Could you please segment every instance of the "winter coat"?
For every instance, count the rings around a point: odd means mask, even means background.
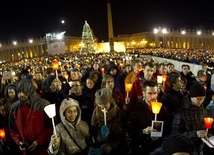
[[[48,155],[47,151],[48,145],[51,135],[53,131],[51,123],[51,120],[47,115],[44,110],[45,106],[49,105],[50,103],[46,100],[42,99],[35,95],[33,84],[31,80],[29,79],[23,79],[17,84],[17,88],[18,92],[21,90],[25,92],[29,98],[26,102],[22,102],[19,100],[13,104],[12,104],[9,116],[9,124],[11,136],[17,145],[21,141],[29,141],[29,143],[34,143],[32,142],[36,141],[38,145],[33,151],[28,151],[28,149],[25,153],[23,150],[23,155],[27,154],[34,155]]]
[[[201,139],[197,135],[197,131],[200,130],[205,130],[204,118],[207,117],[211,117],[210,112],[201,105],[200,107],[194,106],[191,102],[190,98],[187,94],[184,98],[184,105],[183,109],[179,112],[175,114],[174,119],[172,123],[172,134],[175,133],[180,133],[189,138],[192,140],[195,146],[196,152],[196,154],[200,154],[203,148],[203,143]]]
[[[104,154],[113,155],[120,154],[122,155],[124,150],[123,142],[124,138],[124,131],[125,115],[116,104],[113,98],[112,98],[110,102],[111,105],[110,108],[106,114],[106,117],[107,125],[109,129],[109,134],[106,139],[107,140],[102,140],[101,135],[101,128],[104,124],[104,115],[102,111],[99,107],[96,107],[93,113],[91,121],[91,134],[94,138],[95,139],[95,143],[94,147],[97,148],[102,148],[104,152]]]
[[[71,102],[66,101],[66,99],[63,101],[60,107],[60,117],[62,122],[56,125],[56,131],[60,138],[60,145],[57,150],[56,149],[53,153],[52,147],[52,143],[50,141],[49,148],[49,153],[51,150],[51,154],[57,154],[60,148],[62,155],[81,155],[84,153],[80,151],[82,150],[86,151],[88,148],[91,142],[90,139],[89,127],[87,123],[85,121],[81,120],[81,110],[77,101],[70,98],[68,99],[73,101]],[[78,115],[74,124],[66,120],[64,114],[65,110],[71,106],[76,106],[78,111]],[[74,139],[76,142],[81,148],[81,149],[79,147],[75,144]],[[68,134],[67,130],[71,133],[71,136]],[[71,138],[72,135],[73,138]]]
[[[146,134],[143,133],[143,129],[147,128],[147,127],[152,125],[152,120],[155,120],[155,115],[152,111],[148,106],[146,102],[142,99],[137,103],[137,104],[135,108],[130,111],[130,113],[127,118],[127,129],[131,138],[131,143],[132,151],[133,155],[138,154],[143,154],[147,155],[148,153],[153,151],[157,148],[161,146],[161,142],[162,138],[157,139],[159,140],[153,141],[150,137],[150,135]],[[166,109],[163,105],[160,111],[157,115],[157,121],[164,121],[163,128],[163,132],[162,137],[163,137],[169,134],[169,130],[168,117]]]

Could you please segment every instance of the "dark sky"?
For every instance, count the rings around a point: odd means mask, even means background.
[[[95,37],[97,37],[99,41],[104,40],[106,41],[108,37],[107,16],[107,0],[15,0],[2,0],[0,6],[0,42],[24,39],[28,39],[30,37],[44,37],[47,32],[66,31],[66,35],[81,36],[82,30],[85,20],[87,20],[91,28],[93,29]],[[138,33],[138,32],[151,31],[156,27],[160,26],[172,29],[178,29],[182,28],[193,29],[199,29],[203,30],[214,29],[214,12],[213,7],[214,1],[210,0],[166,0],[110,0],[112,9],[114,35]],[[65,20],[65,25],[61,24],[61,19]]]

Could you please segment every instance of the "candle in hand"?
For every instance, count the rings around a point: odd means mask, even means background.
[[[127,92],[130,92],[132,87],[132,84],[130,83],[126,83],[125,86]]]
[[[208,129],[210,129],[212,126],[213,122],[213,118],[205,117],[207,118],[204,118],[205,127]]]
[[[0,139],[2,139],[6,138],[6,135],[4,129],[0,129]]]
[[[107,110],[105,108],[102,110],[104,114],[104,125],[107,125],[106,120],[106,114]]]

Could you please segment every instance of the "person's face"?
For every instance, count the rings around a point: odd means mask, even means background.
[[[135,63],[135,65],[133,67],[134,72],[137,73],[142,69],[142,65],[139,61],[139,63]]]
[[[191,101],[193,105],[200,107],[203,103],[205,99],[205,96],[202,96],[198,97],[191,97]]]
[[[94,81],[97,81],[98,79],[98,74],[94,74],[93,77]]]
[[[131,66],[127,66],[125,69],[128,74],[131,70],[132,69]]]
[[[2,114],[4,116],[8,115],[7,114],[7,112],[4,105],[1,105],[0,108],[0,114]]]
[[[95,69],[93,70],[98,70],[99,68],[99,64],[98,63],[94,63],[93,68]]]
[[[158,70],[160,74],[166,74],[167,70],[165,65],[161,65],[159,69]]]
[[[54,79],[51,83],[50,88],[51,92],[56,92],[58,90],[59,92],[62,88],[62,84],[60,80],[58,79]]]
[[[76,106],[71,106],[65,110],[65,119],[70,122],[75,122],[76,119],[78,115],[78,111]]]
[[[112,75],[116,75],[117,71],[115,68],[111,68],[110,71],[111,76]]]
[[[188,72],[188,67],[187,66],[183,66],[182,68],[182,72],[185,74],[189,73]]]
[[[152,77],[154,72],[154,68],[147,66],[146,66],[143,72],[144,72],[144,76],[145,80],[152,80]]]
[[[71,79],[74,80],[78,80],[79,78],[78,72],[71,72],[70,75]]]
[[[143,95],[146,102],[146,103],[150,105],[152,103],[150,102],[157,101],[158,94],[158,90],[157,86],[153,87],[149,87],[147,86],[145,91],[143,91]]]
[[[27,94],[23,91],[19,91],[18,93],[18,97],[21,102],[24,102],[28,100],[28,98]]]
[[[110,107],[110,103],[109,102],[105,104],[97,104],[98,106],[98,108],[102,109],[100,110],[104,110],[104,109],[108,111]]]
[[[9,98],[13,99],[13,97],[14,99],[16,94],[14,89],[8,89],[8,94]]]
[[[76,95],[82,95],[82,87],[79,81],[72,81],[71,84],[71,92]]]
[[[168,65],[167,70],[168,73],[171,73],[175,71],[175,69],[174,65]]]
[[[86,86],[90,89],[92,89],[93,88],[95,83],[94,82],[93,80],[89,79],[87,79],[86,82]]]
[[[183,83],[180,77],[179,76],[176,80],[176,82],[177,83],[173,84],[173,88],[177,90],[180,89],[182,89],[183,85]]]
[[[114,79],[110,78],[109,77],[106,81],[106,88],[110,88],[108,89],[113,90],[114,86]]]

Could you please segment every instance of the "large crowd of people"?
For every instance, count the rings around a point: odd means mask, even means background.
[[[104,54],[100,53],[96,54],[90,53],[68,53],[57,55],[52,55],[37,57],[29,59],[22,59],[16,62],[7,62],[0,65],[1,69],[0,110],[0,154],[7,155],[17,154],[24,155],[116,155],[166,155],[183,153],[191,155],[209,155],[214,152],[213,148],[209,148],[202,140],[202,138],[207,139],[214,134],[214,127],[207,129],[203,118],[208,117],[214,119],[214,77],[212,67],[214,67],[214,60],[211,51],[182,50],[176,49],[144,49],[143,51],[132,53],[108,53]],[[49,104],[55,104],[56,110],[56,115],[53,119],[57,127],[53,128],[51,120],[43,109]],[[160,59],[156,60],[153,58],[149,59],[143,55],[148,55],[171,59],[184,62],[179,71],[175,69],[175,64]],[[202,66],[195,75],[191,70],[191,68],[187,63],[194,63]],[[159,112],[155,113],[153,107],[153,103],[161,103],[161,107]]]

